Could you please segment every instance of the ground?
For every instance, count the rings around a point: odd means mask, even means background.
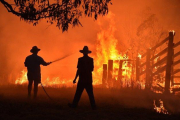
[[[27,98],[27,86],[7,85],[9,86],[0,86],[0,120],[11,120],[9,119],[18,120],[22,120],[20,119],[27,120],[50,120],[63,119],[63,120],[67,119],[90,120],[94,119],[103,120],[141,120],[164,119],[168,120],[172,119],[175,120],[180,118],[180,99],[179,95],[168,95],[156,94],[152,92],[149,92],[142,90],[128,88],[120,89],[114,89],[94,88],[94,92],[96,101],[98,107],[97,110],[92,110],[89,102],[88,97],[85,90],[80,101],[78,108],[74,109],[68,107],[68,103],[72,101],[75,91],[76,87],[68,88],[45,88],[47,92],[53,100],[51,100],[48,98],[41,87],[39,87],[38,98],[37,100]],[[156,100],[158,104],[159,99],[163,100],[165,108],[167,109],[170,114],[168,115],[156,113],[153,106],[153,100]]]

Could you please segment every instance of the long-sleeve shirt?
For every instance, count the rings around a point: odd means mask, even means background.
[[[93,58],[92,58],[88,56],[84,56],[78,59],[78,65],[77,65],[79,76],[79,82],[86,83],[92,83],[92,72],[94,68]]]
[[[27,68],[28,72],[27,74],[28,78],[28,80],[39,80],[40,82],[41,78],[41,72],[40,65],[48,66],[47,65],[49,64],[43,60],[43,58],[35,54],[33,54],[28,56],[27,56],[24,63]]]

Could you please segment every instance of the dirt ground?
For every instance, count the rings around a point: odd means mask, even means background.
[[[47,92],[53,100],[48,99],[41,86],[40,88],[39,86],[38,97],[36,100],[27,98],[27,86],[21,86],[9,85],[7,86],[0,86],[0,120],[57,120],[66,120],[64,119],[73,120],[77,119],[80,120],[90,120],[94,119],[101,120],[152,120],[156,119],[175,120],[180,118],[180,95],[168,95],[156,94],[152,92],[149,92],[142,90],[128,88],[120,89],[116,89],[94,88],[94,92],[95,98],[97,105],[97,110],[93,110],[91,109],[89,100],[86,92],[84,91],[77,109],[73,109],[68,107],[68,103],[72,102],[74,95],[76,87],[68,88],[62,87],[64,88],[45,88]],[[170,114],[169,115],[156,113],[154,110],[153,101],[155,99],[158,107],[158,103],[159,99],[163,100],[164,106]]]

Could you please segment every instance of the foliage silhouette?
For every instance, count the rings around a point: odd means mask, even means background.
[[[8,11],[18,16],[23,20],[33,24],[35,27],[41,19],[47,19],[47,22],[51,24],[56,23],[56,27],[57,27],[63,31],[63,32],[68,30],[69,26],[69,25],[76,26],[82,25],[79,19],[83,14],[86,16],[90,17],[94,17],[95,21],[97,19],[99,15],[105,16],[108,12],[108,5],[111,4],[111,0],[53,0],[14,0],[14,4],[9,3],[5,0],[0,0],[0,1]]]

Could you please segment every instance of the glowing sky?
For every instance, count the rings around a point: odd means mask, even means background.
[[[72,28],[71,25],[68,31],[63,33],[54,25],[50,25],[42,20],[37,26],[33,26],[33,25],[20,20],[18,17],[10,13],[8,13],[4,6],[0,4],[0,56],[0,76],[1,74],[0,81],[5,81],[3,79],[3,75],[11,74],[13,78],[18,74],[25,68],[23,64],[26,56],[30,54],[30,50],[32,46],[37,45],[41,50],[38,55],[42,56],[46,61],[51,61],[56,59],[64,55],[68,54],[72,52],[77,52],[66,59],[59,62],[55,63],[50,66],[46,67],[42,67],[42,74],[47,77],[48,76],[59,76],[62,78],[73,79],[76,71],[77,60],[81,55],[78,51],[83,48],[84,45],[88,45],[93,52],[91,56],[95,56],[96,54],[95,50],[96,50],[95,46],[97,38],[97,34],[103,29],[107,29],[110,22],[105,19],[101,17],[96,21],[92,18],[83,17],[81,20],[83,27],[78,27]],[[118,45],[117,47],[120,51],[123,45],[123,49],[128,48],[128,42],[130,38],[136,38],[137,27],[152,14],[155,14],[158,23],[163,29],[163,31],[175,30],[176,34],[175,41],[180,41],[180,0],[116,0],[112,0],[113,4],[109,7],[109,11],[114,15],[115,29],[116,27],[115,36],[118,41]]]

